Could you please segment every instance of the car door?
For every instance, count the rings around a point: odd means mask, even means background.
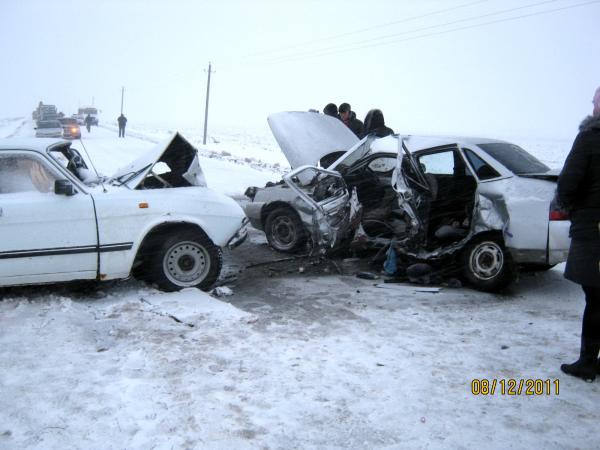
[[[61,281],[96,277],[98,260],[96,223],[92,196],[78,188],[72,196],[54,194],[54,184],[56,180],[69,178],[38,152],[14,150],[0,152],[0,241],[0,285]]]

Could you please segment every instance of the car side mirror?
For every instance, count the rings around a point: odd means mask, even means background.
[[[55,183],[54,190],[55,194],[59,195],[63,195],[70,196],[75,195],[75,190],[73,184],[68,180],[65,179],[61,180],[56,180]]]

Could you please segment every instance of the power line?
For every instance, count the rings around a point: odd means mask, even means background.
[[[479,0],[459,5],[453,7],[435,11],[420,15],[410,17],[369,27],[334,35],[324,37],[282,47],[276,49],[266,50],[251,54],[246,56],[250,57],[277,52],[293,48],[302,47],[319,42],[327,41],[357,34],[363,33],[377,29],[411,21],[440,14],[475,5],[488,2],[493,0]]]
[[[314,50],[320,53],[335,50],[349,48],[355,45],[362,45],[371,42],[384,40],[399,36],[416,33],[422,31],[434,29],[465,22],[482,19],[482,18],[494,16],[543,5],[550,3],[554,3],[561,0],[546,0],[518,7],[517,7],[469,17],[456,20],[440,24],[432,25],[420,28],[372,38],[341,45]],[[276,61],[280,59],[284,60],[292,56],[280,56],[266,61],[267,63]],[[314,51],[307,51],[301,54],[295,55],[292,57],[310,55]]]
[[[341,53],[350,52],[367,48],[390,45],[408,41],[460,31],[484,26],[499,23],[517,20],[519,19],[552,13],[584,6],[592,4],[600,3],[600,0],[590,1],[568,6],[557,8],[501,19],[446,30],[414,36],[402,39],[397,39],[386,42],[363,45],[354,47],[342,48],[338,50],[330,51],[322,51],[318,53],[299,55],[292,55],[286,58],[278,58],[271,60],[263,61],[262,64],[271,65],[288,62],[293,62],[306,59],[331,55]]]

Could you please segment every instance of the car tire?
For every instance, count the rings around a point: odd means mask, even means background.
[[[280,252],[287,253],[295,253],[305,245],[307,240],[307,233],[301,220],[296,212],[290,208],[285,207],[281,207],[275,209],[268,214],[265,223],[265,233],[268,241],[271,247]]]
[[[158,286],[161,290],[169,292],[177,291],[189,287],[195,287],[205,290],[211,288],[218,278],[222,267],[222,251],[203,232],[189,229],[170,234],[158,247],[151,260],[151,271],[149,279]]]
[[[474,239],[468,244],[462,254],[462,265],[464,278],[473,286],[480,291],[493,292],[503,289],[513,281],[516,277],[515,267],[510,254],[502,243],[500,239],[488,236],[482,236]]]

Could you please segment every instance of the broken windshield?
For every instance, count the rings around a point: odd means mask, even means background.
[[[370,135],[361,141],[358,145],[354,150],[350,150],[332,164],[327,170],[335,170],[339,172],[346,170],[357,162],[364,158],[372,153],[371,144],[377,137]]]

